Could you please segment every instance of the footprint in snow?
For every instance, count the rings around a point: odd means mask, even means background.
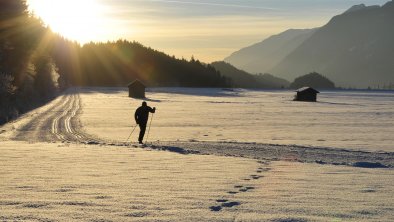
[[[230,208],[235,206],[239,206],[240,204],[240,202],[232,201],[234,202],[226,202],[228,201],[224,202],[219,206],[212,206],[210,207],[211,211],[213,211],[217,212],[223,209],[223,207]]]
[[[222,203],[227,202],[229,201],[226,199],[217,199],[216,202]]]
[[[227,207],[231,208],[231,207],[240,205],[240,202],[225,202],[227,203],[223,203],[222,206],[223,207]]]
[[[217,212],[221,210],[223,208],[220,206],[212,206],[210,207],[211,211],[213,211]]]
[[[250,175],[251,178],[256,180],[261,178],[264,176],[254,175]]]
[[[238,191],[243,192],[247,192],[247,191],[255,189],[254,187],[244,187],[246,188],[242,188]]]

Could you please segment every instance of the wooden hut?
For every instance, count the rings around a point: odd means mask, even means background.
[[[297,93],[294,99],[294,101],[301,101],[316,102],[317,100],[317,93],[321,93],[320,92],[310,87],[303,87],[297,90],[296,89],[296,94]]]
[[[137,80],[136,80],[132,82],[128,85],[129,91],[129,97],[136,98],[145,98],[145,91],[146,87],[141,81]]]

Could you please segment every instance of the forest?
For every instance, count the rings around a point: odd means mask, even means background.
[[[312,87],[321,90],[326,89],[335,89],[335,83],[330,80],[326,77],[316,72],[314,72],[301,76],[297,78],[290,84],[289,88],[293,89],[297,89],[306,86]]]
[[[0,125],[26,112],[51,100],[61,91],[71,86],[126,86],[130,82],[138,78],[148,86],[214,87],[229,87],[231,81],[210,65],[206,65],[193,58],[189,60],[176,58],[145,46],[137,42],[119,40],[115,42],[97,43],[92,42],[82,46],[78,43],[68,40],[53,32],[38,18],[29,13],[26,2],[22,0],[0,0]]]

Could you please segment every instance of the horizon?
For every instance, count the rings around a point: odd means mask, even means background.
[[[121,39],[138,42],[144,45],[174,56],[188,59],[193,57],[207,63],[221,60],[240,49],[262,41],[271,36],[289,29],[306,29],[324,26],[334,16],[342,13],[352,6],[360,4],[371,5],[383,5],[388,0],[369,0],[361,2],[356,0],[342,1],[337,0],[333,1],[324,0],[317,2],[309,0],[303,0],[295,4],[291,1],[261,1],[251,0],[245,1],[231,0],[227,1],[219,0],[208,0],[201,2],[178,0],[151,0],[147,1],[137,0],[125,1],[117,0],[113,1],[105,0],[86,0],[82,2],[74,0],[51,0],[28,0],[29,10],[39,17],[55,32],[69,39],[81,43],[115,41]]]

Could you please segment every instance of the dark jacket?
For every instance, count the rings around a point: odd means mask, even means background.
[[[142,125],[146,125],[149,116],[149,112],[151,113],[155,113],[155,108],[152,109],[151,107],[147,106],[140,106],[135,112],[135,120],[137,124]]]

